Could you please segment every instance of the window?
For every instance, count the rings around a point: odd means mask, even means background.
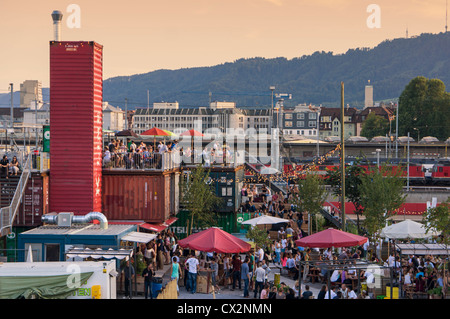
[[[309,114],[309,119],[316,119],[317,117],[317,113],[313,112],[312,112],[310,113]]]
[[[59,261],[60,259],[60,245],[58,244],[45,244],[45,261]]]
[[[309,121],[309,127],[316,127],[316,122],[314,121]]]
[[[297,127],[304,127],[304,121],[297,121]]]
[[[285,119],[290,119],[290,121],[293,117],[292,114],[285,114]]]
[[[292,121],[286,121],[285,124],[286,127],[292,127]]]
[[[297,113],[296,116],[297,119],[304,119],[305,118],[305,114],[303,113]]]

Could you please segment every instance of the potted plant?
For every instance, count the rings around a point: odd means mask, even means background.
[[[442,288],[443,287],[439,286],[432,289],[427,291],[427,292],[429,295],[429,299],[442,299]]]

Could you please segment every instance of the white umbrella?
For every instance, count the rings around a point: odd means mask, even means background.
[[[245,224],[253,226],[258,225],[274,224],[281,223],[289,223],[289,220],[270,216],[268,215],[263,215],[243,222],[240,224]]]
[[[403,221],[383,228],[380,235],[383,237],[395,239],[416,238],[427,238],[438,235],[441,233],[434,230],[427,231],[424,225],[418,222],[413,221],[409,219]]]
[[[32,248],[30,244],[28,247],[28,252],[26,262],[33,262],[33,259]]]

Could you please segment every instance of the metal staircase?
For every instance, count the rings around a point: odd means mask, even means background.
[[[11,231],[14,220],[18,209],[22,200],[23,193],[25,189],[28,182],[29,177],[31,173],[31,155],[28,155],[26,160],[22,168],[22,172],[19,179],[13,178],[4,179],[1,186],[2,196],[3,198],[3,191],[6,194],[14,194],[11,199],[7,206],[3,207],[3,202],[0,211],[0,236],[8,235]],[[16,186],[14,190],[14,185]]]

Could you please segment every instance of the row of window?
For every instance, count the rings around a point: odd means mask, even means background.
[[[297,127],[305,127],[305,121],[297,121],[296,124]],[[291,127],[293,126],[293,122],[291,121],[285,121],[285,127]],[[314,121],[309,121],[308,123],[308,127],[316,127],[316,122]]]
[[[317,113],[313,112],[309,112],[307,113],[285,113],[285,119],[290,120],[294,119],[294,117],[297,119],[305,119],[305,114],[308,114],[308,118],[311,119],[317,119]]]

